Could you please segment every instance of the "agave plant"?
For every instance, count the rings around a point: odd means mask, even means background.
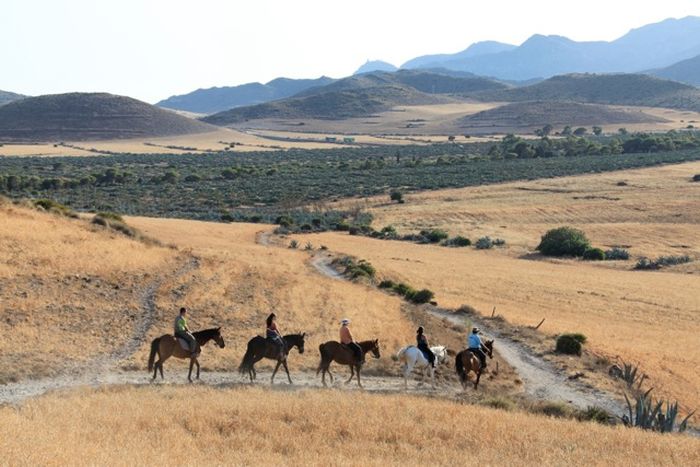
[[[628,389],[633,389],[636,383],[637,391],[641,390],[641,387],[644,381],[648,377],[644,374],[640,374],[639,370],[637,366],[633,364],[623,362],[622,371],[622,379],[626,382]]]
[[[687,424],[689,420],[696,411],[690,413],[676,426],[676,421],[679,411],[678,403],[667,401],[665,409],[663,407],[664,401],[655,401],[650,395],[652,388],[641,394],[636,396],[634,407],[625,393],[625,398],[629,413],[621,417],[624,424],[629,427],[634,427],[666,433],[673,432],[676,427],[678,432],[684,432],[687,428]]]

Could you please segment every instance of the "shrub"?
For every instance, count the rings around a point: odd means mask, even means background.
[[[358,235],[361,233],[361,229],[357,226],[349,226],[348,231],[350,235]]]
[[[666,409],[663,408],[663,401],[655,401],[651,395],[652,388],[644,393],[637,395],[635,398],[634,408],[626,394],[624,395],[627,404],[628,414],[621,417],[624,424],[629,427],[633,427],[666,433],[675,431],[684,432],[687,428],[687,423],[694,412],[689,413],[677,426],[675,421],[679,414],[679,408],[677,402],[666,401]]]
[[[104,227],[108,227],[109,225],[108,220],[99,216],[94,216],[91,222],[91,223],[97,225],[103,226]]]
[[[590,248],[585,250],[582,256],[584,260],[592,260],[596,261],[601,260],[605,260],[606,256],[605,252],[599,248]]]
[[[693,177],[693,182],[700,182],[700,174],[695,174]]]
[[[654,260],[650,260],[648,257],[643,257],[639,259],[634,268],[636,270],[654,270],[659,269],[662,267],[684,264],[692,261],[692,259],[687,255],[678,256],[670,255],[668,256],[662,256]]]
[[[467,238],[462,236],[456,236],[456,237],[449,239],[444,242],[444,246],[453,247],[466,247],[471,245],[471,241]]]
[[[625,249],[617,247],[613,247],[613,248],[605,251],[605,260],[628,260],[630,256],[628,251]]]
[[[294,223],[294,221],[291,216],[285,215],[281,215],[276,218],[275,223],[283,227],[287,228],[291,227]]]
[[[607,424],[615,418],[609,413],[605,410],[599,407],[590,406],[585,410],[581,410],[577,412],[576,417],[579,421],[592,421],[603,424]]]
[[[502,397],[492,397],[481,401],[481,404],[493,408],[507,411],[511,411],[515,409],[515,404],[512,400]]]
[[[497,238],[493,240],[493,246],[502,246],[506,244],[506,242],[505,240],[500,238]]]
[[[342,221],[338,223],[334,227],[336,231],[348,231],[352,228],[351,227],[347,222],[343,221]]]
[[[310,251],[314,249],[312,244],[311,242],[307,242],[305,246],[305,250],[308,251]]]
[[[290,245],[289,243],[289,248],[293,249],[297,249],[299,245],[299,244],[297,240],[291,240]]]
[[[106,211],[104,212],[100,212],[95,215],[104,219],[113,221],[122,222],[124,221],[121,215],[118,214],[113,212]]]
[[[392,280],[384,280],[379,283],[378,287],[382,289],[393,289],[397,286],[396,285]]]
[[[424,237],[431,243],[438,243],[448,238],[447,232],[437,229],[431,230],[423,230],[419,233]]]
[[[396,190],[392,190],[390,193],[390,200],[398,203],[402,203],[404,202],[403,198],[403,194],[400,191]]]
[[[423,289],[414,293],[409,299],[413,302],[417,304],[421,304],[428,303],[434,298],[434,292],[427,289]]]
[[[43,210],[57,214],[69,217],[77,217],[77,215],[68,207],[53,200],[49,199],[35,199],[32,203],[35,208],[43,209]]]
[[[582,231],[569,227],[561,227],[550,230],[545,233],[536,249],[545,255],[558,257],[565,256],[573,256],[577,257],[583,255],[584,252],[591,247],[590,243]]]
[[[571,418],[574,414],[574,410],[570,407],[564,403],[558,402],[544,401],[539,403],[532,407],[531,411],[535,413],[558,418]]]
[[[114,222],[109,222],[109,227],[112,229],[130,237],[137,237],[138,233],[135,229],[122,222],[112,221]]]
[[[416,292],[412,287],[404,283],[399,283],[394,286],[393,290],[398,294],[408,298],[412,297]]]
[[[555,350],[559,353],[571,355],[581,355],[582,349],[582,344],[580,340],[575,335],[571,334],[562,334],[557,338]]]
[[[477,240],[475,244],[475,248],[478,249],[490,249],[492,248],[494,244],[491,238],[487,236],[486,237],[482,237]]]

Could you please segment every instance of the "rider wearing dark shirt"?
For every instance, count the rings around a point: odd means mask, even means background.
[[[423,354],[433,368],[435,368],[435,356],[429,347],[428,343],[428,339],[424,333],[424,329],[421,325],[417,330],[416,341],[417,339],[417,348],[422,351]]]

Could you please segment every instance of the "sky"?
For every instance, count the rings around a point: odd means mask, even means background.
[[[173,95],[216,86],[228,86],[256,81],[265,82],[280,76],[295,78],[342,77],[351,74],[368,59],[381,59],[397,65],[422,54],[457,52],[480,40],[493,40],[519,45],[534,33],[563,35],[575,40],[613,40],[637,27],[671,17],[700,16],[700,0],[631,1],[589,0],[581,2],[504,0],[496,1],[448,0],[414,1],[374,0],[248,0],[2,0],[0,7],[0,89],[30,95],[83,91],[102,91],[134,97],[152,103]]]

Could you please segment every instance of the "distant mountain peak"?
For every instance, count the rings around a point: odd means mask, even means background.
[[[397,71],[398,68],[392,64],[384,61],[378,60],[368,60],[352,74],[356,75],[359,74],[375,72],[379,71],[384,72],[392,72]]]

